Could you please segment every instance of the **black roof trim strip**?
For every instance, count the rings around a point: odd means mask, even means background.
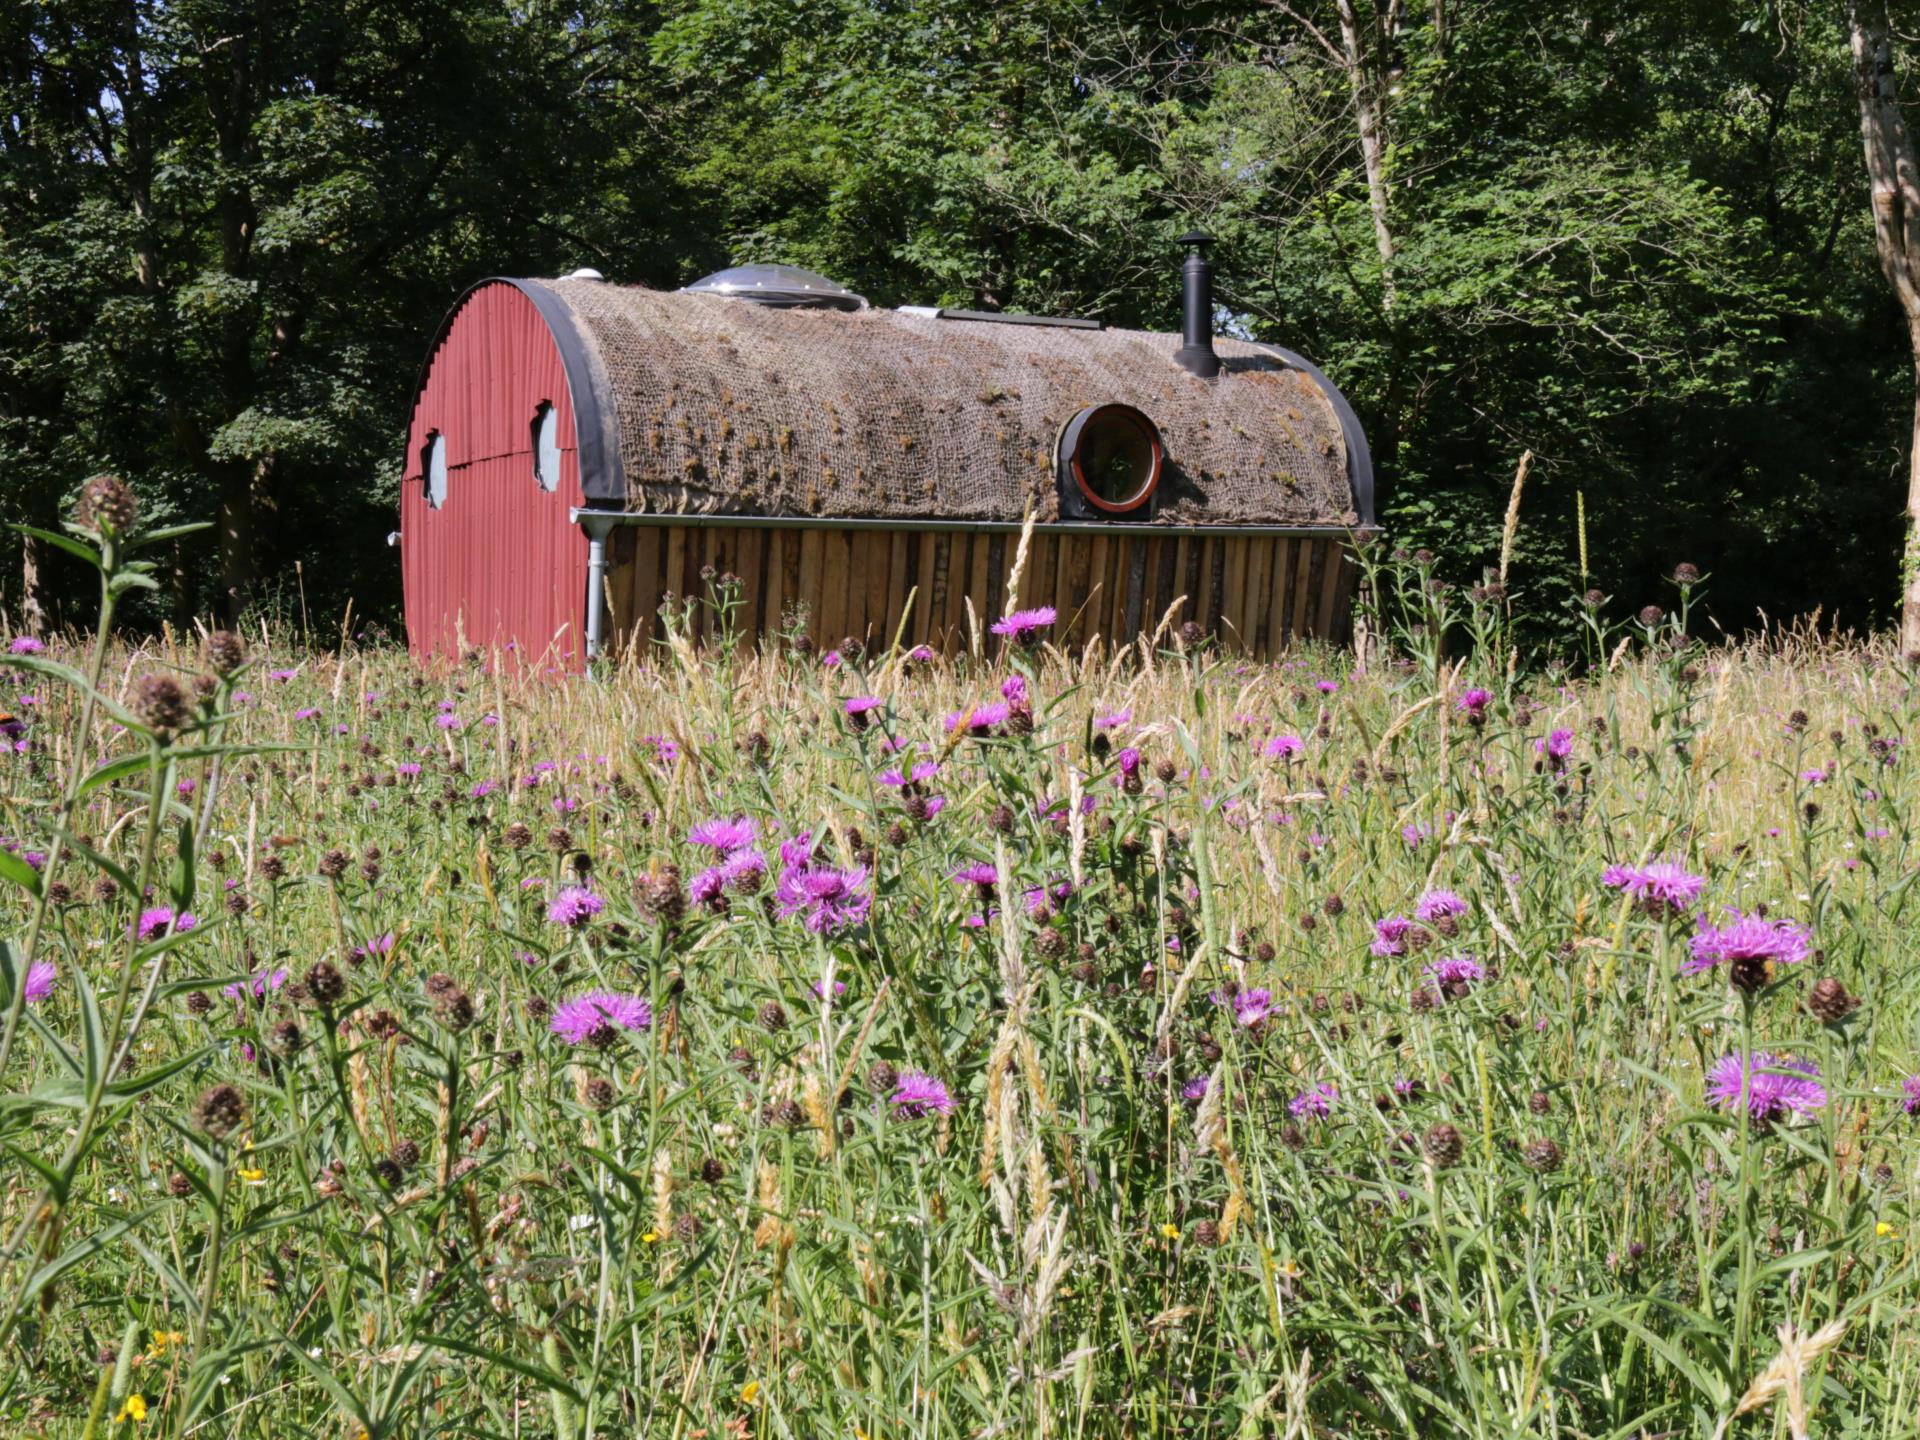
[[[1029,325],[1079,329],[1104,330],[1104,322],[1097,319],[1074,317],[1056,317],[1017,313],[989,312],[940,307],[936,312],[937,318],[991,323]]]

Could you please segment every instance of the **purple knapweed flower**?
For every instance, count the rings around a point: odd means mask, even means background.
[[[905,658],[910,662],[923,664],[932,662],[936,657],[935,651],[928,645],[924,643],[916,646],[908,652]]]
[[[1438,986],[1444,994],[1457,998],[1466,994],[1472,984],[1485,978],[1486,970],[1476,959],[1468,955],[1459,955],[1441,959],[1427,965],[1422,972]]]
[[[449,731],[461,728],[461,722],[458,716],[450,711],[443,711],[434,717],[434,722],[437,727]]]
[[[1620,890],[1632,898],[1642,910],[1655,915],[1677,915],[1691,908],[1697,900],[1705,884],[1704,879],[1669,861],[1658,860],[1637,866],[1612,865],[1603,872],[1602,885]]]
[[[1485,688],[1475,687],[1464,691],[1456,701],[1457,708],[1466,714],[1470,720],[1482,720],[1493,699],[1492,693]]]
[[[1009,637],[1022,644],[1031,643],[1039,630],[1050,627],[1056,622],[1057,612],[1053,606],[1042,606],[1009,613],[990,627],[993,634]]]
[[[239,1004],[251,999],[258,1003],[264,1003],[268,994],[284,986],[289,973],[285,966],[259,971],[242,981],[231,983],[224,987],[222,993]]]
[[[869,874],[863,866],[845,870],[824,866],[794,865],[784,869],[775,891],[781,914],[787,918],[801,918],[807,929],[817,934],[834,934],[862,923],[870,912],[872,896],[867,884]]]
[[[1431,826],[1419,823],[1411,823],[1401,827],[1401,838],[1409,847],[1417,848],[1432,837],[1433,833]]]
[[[1304,753],[1305,747],[1304,743],[1297,735],[1283,734],[1274,737],[1266,741],[1261,748],[1263,754],[1269,758],[1279,758],[1290,759]]]
[[[1250,1028],[1263,1022],[1271,1015],[1273,1008],[1273,997],[1271,991],[1265,988],[1255,988],[1240,991],[1233,995],[1231,1002],[1237,1024]]]
[[[20,635],[13,638],[9,646],[10,653],[16,655],[36,655],[44,652],[45,644],[33,636]]]
[[[1535,739],[1534,746],[1536,752],[1544,756],[1555,770],[1562,768],[1572,752],[1574,735],[1570,729],[1559,728],[1554,730],[1546,737]]]
[[[1903,1098],[1902,1109],[1910,1116],[1920,1116],[1920,1074],[1907,1076],[1902,1083]]]
[[[975,705],[966,710],[950,713],[945,718],[945,728],[949,733],[963,729],[975,737],[986,737],[1006,723],[1013,711],[1007,703],[989,702]]]
[[[1338,1090],[1332,1083],[1321,1082],[1290,1098],[1288,1106],[1290,1114],[1296,1119],[1323,1118],[1329,1115],[1333,1106],[1338,1099]]]
[[[602,1049],[612,1043],[622,1031],[639,1031],[649,1029],[653,1019],[650,1003],[638,997],[607,992],[594,992],[566,1001],[554,1009],[550,1030],[573,1045],[593,1044]]]
[[[1820,1071],[1812,1061],[1762,1052],[1743,1057],[1737,1052],[1728,1052],[1707,1074],[1706,1096],[1717,1109],[1744,1110],[1756,1121],[1768,1121],[1788,1113],[1807,1114],[1826,1106],[1828,1095],[1819,1081]]]
[[[806,831],[798,834],[781,843],[779,853],[783,869],[807,865],[810,861],[812,853],[812,832]]]
[[[161,906],[146,909],[140,914],[135,927],[135,936],[142,941],[151,941],[169,933],[184,933],[193,929],[197,924],[197,918],[189,912],[182,911],[177,917],[171,907]]]
[[[1123,727],[1132,723],[1133,711],[1129,708],[1095,714],[1093,725],[1096,730],[1107,730]]]
[[[998,878],[997,868],[991,862],[979,861],[962,867],[954,872],[952,878],[957,882],[971,884],[982,889],[990,889],[996,885]]]
[[[1209,1087],[1209,1077],[1203,1075],[1190,1080],[1184,1083],[1181,1088],[1182,1098],[1190,1102],[1197,1102],[1203,1099]]]
[[[1409,935],[1416,928],[1413,921],[1400,916],[1388,916],[1375,923],[1375,938],[1369,948],[1374,955],[1390,958],[1404,956],[1407,952]]]
[[[1029,696],[1028,686],[1024,677],[1016,674],[1008,676],[1001,684],[1000,691],[1003,698],[1011,705],[1017,707],[1027,703]]]
[[[548,920],[554,924],[577,930],[585,927],[604,909],[605,901],[588,887],[571,886],[561,889],[548,908]]]
[[[1808,958],[1812,947],[1812,933],[1807,927],[1789,919],[1775,920],[1729,910],[1730,922],[1719,928],[1704,923],[1690,941],[1691,957],[1681,966],[1681,974],[1696,974],[1723,965],[1729,966],[1736,983],[1753,982],[1764,983],[1766,967],[1771,964],[1797,964]]]
[[[1420,897],[1415,908],[1415,915],[1418,920],[1431,924],[1463,914],[1469,909],[1467,902],[1455,892],[1444,888],[1427,892]]]
[[[889,1099],[897,1114],[904,1118],[917,1119],[933,1113],[945,1114],[953,1110],[954,1102],[945,1086],[939,1079],[919,1071],[903,1071],[898,1076],[895,1088]]]
[[[26,1003],[38,1003],[51,995],[57,976],[57,969],[51,962],[39,961],[30,966],[26,974],[24,987]]]
[[[752,844],[757,834],[757,823],[749,817],[708,819],[693,826],[688,835],[688,843],[716,850],[723,856]]]

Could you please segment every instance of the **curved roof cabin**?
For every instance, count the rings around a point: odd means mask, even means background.
[[[585,654],[653,635],[664,595],[698,593],[705,566],[740,577],[742,628],[770,635],[802,609],[818,642],[961,644],[999,616],[1028,509],[1037,521],[1019,588],[1020,604],[1056,606],[1055,641],[1124,643],[1158,626],[1171,606],[1253,656],[1273,655],[1293,636],[1344,637],[1353,576],[1342,542],[1374,517],[1366,439],[1346,402],[1315,366],[1281,348],[1209,335],[1210,275],[1196,235],[1187,268],[1185,335],[1107,329],[1098,322],[914,308],[883,310],[817,276],[779,266],[743,267],[674,292],[609,284],[590,271],[554,281],[489,279],[466,293],[443,324],[417,388],[409,435],[400,532],[409,642],[418,656],[497,647],[575,667]]]

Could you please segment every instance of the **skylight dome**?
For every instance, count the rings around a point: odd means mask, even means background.
[[[762,263],[733,267],[704,277],[683,288],[686,293],[714,295],[779,308],[826,308],[852,312],[868,308],[868,300],[823,276],[791,265]]]

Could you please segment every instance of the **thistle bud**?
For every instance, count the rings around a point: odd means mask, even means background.
[[[82,487],[74,512],[74,521],[80,528],[101,533],[126,531],[134,521],[139,506],[132,489],[116,476],[98,475],[86,481]]]

